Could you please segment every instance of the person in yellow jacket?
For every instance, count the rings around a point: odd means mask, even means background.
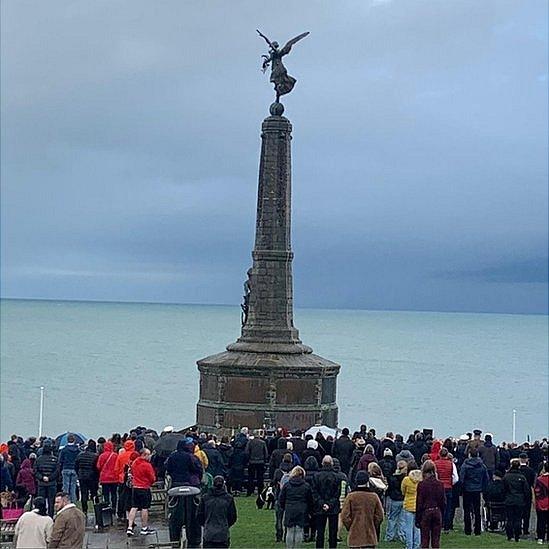
[[[203,470],[206,471],[209,462],[208,458],[206,454],[200,447],[198,444],[195,444],[194,449],[194,454],[200,461],[203,467]]]
[[[415,526],[416,506],[416,501],[417,485],[422,479],[422,475],[420,470],[415,469],[410,471],[406,477],[402,480],[401,487],[401,491],[404,497],[403,506],[403,519],[406,542],[406,549],[418,549],[420,544],[420,530]]]

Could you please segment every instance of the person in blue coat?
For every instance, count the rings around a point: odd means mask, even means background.
[[[460,480],[462,484],[463,496],[464,518],[464,533],[471,536],[472,530],[472,516],[474,516],[474,535],[480,535],[481,531],[481,493],[486,489],[489,482],[489,477],[487,469],[479,455],[478,449],[473,447],[469,452],[469,456],[463,463],[460,469]]]
[[[199,487],[202,479],[203,471],[201,461],[193,454],[194,445],[193,440],[189,438],[181,439],[177,444],[177,449],[166,459],[166,471],[171,477],[173,487],[181,486],[185,485]]]
[[[70,500],[71,503],[75,503],[77,499],[76,495],[77,477],[75,465],[77,456],[80,452],[79,448],[76,443],[76,438],[73,434],[69,434],[67,438],[67,445],[63,447],[59,454],[59,459],[58,464],[61,472],[63,484],[63,491],[69,494]]]

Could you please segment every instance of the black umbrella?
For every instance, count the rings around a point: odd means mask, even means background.
[[[186,438],[184,434],[172,432],[170,433],[162,434],[154,446],[154,451],[159,454],[167,455],[176,450],[178,442]]]
[[[75,438],[76,444],[80,445],[84,443],[88,439],[80,433],[67,432],[57,436],[55,440],[55,444],[56,448],[62,448],[68,444],[68,437],[71,433]]]

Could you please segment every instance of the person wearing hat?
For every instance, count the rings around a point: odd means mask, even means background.
[[[379,462],[379,465],[381,468],[384,476],[387,478],[395,472],[397,466],[396,461],[393,456],[393,451],[389,448],[385,448],[383,455]]]
[[[228,493],[225,486],[225,481],[223,477],[219,475],[214,477],[212,487],[208,492],[201,500],[197,512],[197,522],[204,528],[203,533],[203,548],[228,548],[230,545],[230,528],[236,523],[237,517],[237,511],[233,496]]]
[[[184,485],[194,486],[199,487],[203,473],[203,468],[201,462],[194,454],[194,442],[192,438],[188,437],[178,441],[176,451],[171,453],[166,462],[166,470],[172,480],[172,486],[176,487]]]
[[[351,465],[349,475],[349,481],[351,485],[353,485],[355,476],[358,469],[358,465],[362,456],[364,452],[364,449],[366,445],[365,439],[361,438],[357,438],[355,443],[356,447],[351,457]]]
[[[391,432],[387,432],[384,438],[380,442],[378,450],[378,457],[379,459],[383,458],[386,449],[390,449],[394,457],[397,453],[397,447],[396,447],[394,434]]]
[[[483,445],[483,442],[481,438],[482,432],[480,429],[474,429],[473,432],[473,436],[471,440],[469,440],[467,450],[468,454],[472,449],[479,449],[479,447]]]
[[[376,547],[379,542],[377,534],[384,516],[382,504],[378,496],[369,490],[369,475],[364,469],[357,472],[355,480],[356,487],[345,499],[341,513],[342,521],[345,527],[349,531],[347,542],[349,547]]]

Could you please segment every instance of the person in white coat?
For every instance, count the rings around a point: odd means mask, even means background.
[[[46,549],[50,539],[53,526],[53,521],[51,517],[47,515],[46,508],[46,500],[42,497],[36,497],[33,502],[33,510],[24,513],[19,519],[15,528],[14,547],[17,549]]]

